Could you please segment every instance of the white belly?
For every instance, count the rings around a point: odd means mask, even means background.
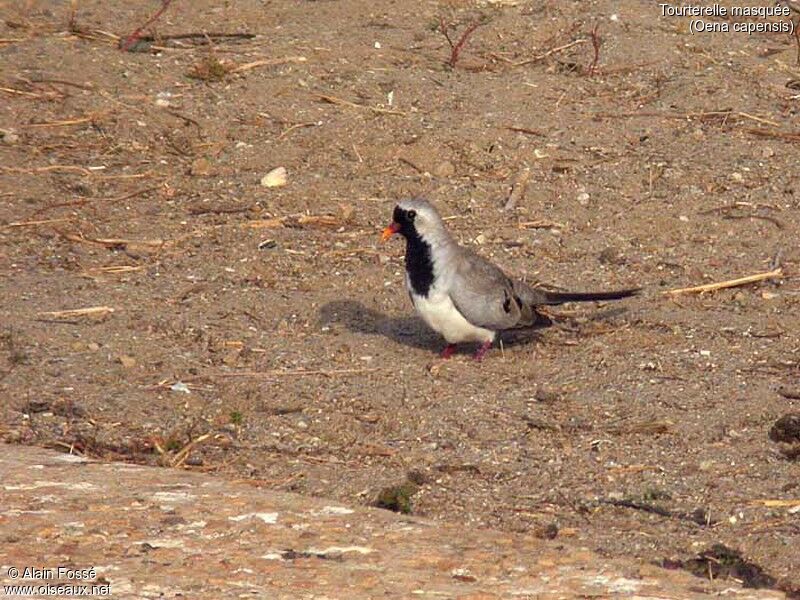
[[[448,343],[473,342],[481,342],[494,341],[495,332],[471,324],[459,312],[448,295],[443,293],[438,293],[432,289],[427,298],[422,297],[412,293],[411,297],[417,311],[425,322],[434,330],[441,334]]]

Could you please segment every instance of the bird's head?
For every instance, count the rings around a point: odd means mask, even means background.
[[[390,225],[383,230],[382,237],[383,242],[387,240],[396,233],[401,235],[407,239],[420,238],[429,242],[434,242],[437,238],[447,235],[442,219],[433,205],[424,199],[418,198],[403,201],[396,205],[393,212],[393,219]]]

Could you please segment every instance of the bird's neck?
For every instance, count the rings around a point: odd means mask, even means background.
[[[414,234],[406,237],[406,250],[405,263],[411,289],[415,293],[420,296],[427,297],[433,284],[434,276],[434,270],[431,244],[425,240],[415,231]]]

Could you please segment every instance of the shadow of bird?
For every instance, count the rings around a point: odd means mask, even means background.
[[[351,332],[368,335],[378,335],[404,346],[438,353],[442,349],[443,341],[440,335],[434,332],[417,316],[408,316],[394,317],[365,306],[360,302],[353,300],[337,300],[326,303],[319,310],[319,326],[341,325]],[[548,319],[544,319],[532,327],[503,333],[503,343],[510,346],[527,344],[539,338],[536,331],[553,323]]]

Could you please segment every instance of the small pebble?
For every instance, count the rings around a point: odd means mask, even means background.
[[[288,181],[288,173],[285,167],[278,167],[273,169],[261,179],[261,185],[268,188],[285,186]]]
[[[132,368],[136,366],[136,361],[133,357],[126,355],[121,355],[117,357],[117,361],[125,368]]]
[[[437,165],[434,169],[434,173],[436,176],[444,178],[453,176],[455,173],[455,167],[453,163],[449,161],[443,161]]]
[[[273,239],[268,239],[261,241],[258,245],[259,250],[269,249],[273,249],[277,247],[277,241]]]
[[[0,131],[0,136],[4,144],[11,145],[16,144],[20,139],[18,134],[11,130]]]

